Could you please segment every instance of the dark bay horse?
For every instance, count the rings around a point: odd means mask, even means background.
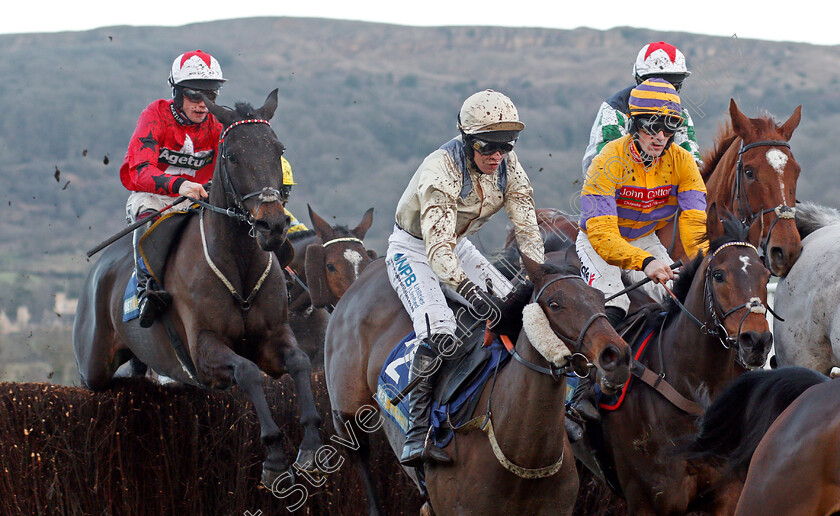
[[[458,433],[452,446],[453,465],[427,465],[425,479],[429,501],[424,507],[425,514],[502,514],[506,515],[569,514],[574,507],[578,484],[571,447],[564,431],[566,377],[550,374],[551,364],[565,362],[564,355],[549,352],[547,342],[566,343],[572,353],[582,353],[596,368],[598,381],[609,393],[629,378],[629,349],[605,319],[603,294],[584,283],[575,267],[536,264],[523,256],[522,260],[533,284],[529,310],[542,318],[542,326],[526,324],[515,345],[517,354],[544,372],[537,372],[513,360],[498,372],[495,382],[485,386],[472,417],[491,415],[486,437],[482,432]],[[363,407],[379,408],[373,400],[378,376],[391,349],[412,331],[412,322],[388,280],[383,260],[374,261],[339,301],[328,325],[325,347],[326,376],[335,427],[341,438],[356,443],[350,455],[361,474],[372,515],[381,513],[368,468],[369,438],[354,416]],[[390,418],[381,420],[396,456],[401,453],[404,438]],[[495,456],[489,439],[494,439],[505,462]],[[416,471],[407,467],[408,474],[417,481]],[[562,259],[562,253],[554,253],[553,259]]]
[[[840,381],[831,381],[821,373],[803,367],[782,367],[775,370],[763,370],[746,373],[733,382],[706,411],[697,436],[687,448],[694,460],[709,462],[729,473],[733,484],[739,489],[743,483],[736,511],[737,515],[774,514],[789,516],[840,514],[840,395]]]
[[[319,434],[320,417],[315,406],[310,383],[310,365],[305,353],[299,349],[288,323],[285,280],[278,261],[272,252],[285,242],[290,219],[283,210],[281,158],[284,148],[268,124],[277,106],[277,90],[272,91],[260,109],[239,103],[234,111],[205,100],[206,106],[225,127],[220,144],[213,187],[200,215],[192,216],[165,265],[165,287],[174,297],[169,312],[148,329],[141,329],[136,319],[123,323],[123,294],[134,267],[130,238],[109,247],[92,267],[79,300],[74,328],[74,347],[81,380],[90,390],[106,389],[119,365],[131,359],[136,374],[148,369],[183,383],[223,389],[237,383],[252,401],[260,423],[262,440],[267,450],[262,480],[268,487],[290,470],[290,463],[282,449],[282,436],[266,401],[263,371],[275,378],[289,372],[293,378],[300,403],[304,436],[295,466],[312,471],[316,452],[322,443]],[[182,353],[176,353],[167,331],[175,332],[184,346]]]
[[[372,223],[373,208],[368,209],[363,216],[361,222],[353,229],[340,225],[331,225],[308,206],[309,214],[314,230],[290,234],[289,239],[295,251],[294,258],[287,268],[293,279],[293,285],[289,292],[289,322],[300,345],[310,358],[314,370],[323,367],[323,351],[324,335],[330,311],[364,269],[376,256],[376,252],[365,248],[363,240]]]
[[[766,264],[773,274],[780,277],[786,275],[801,252],[801,242],[794,221],[797,182],[801,169],[794,158],[788,142],[801,121],[801,106],[797,107],[789,119],[779,126],[771,117],[748,118],[738,108],[732,98],[729,107],[730,120],[720,130],[713,148],[703,153],[704,167],[701,172],[707,188],[707,207],[714,203],[733,212],[747,225],[757,222],[761,227],[760,237],[750,243],[759,247]],[[678,232],[674,232],[673,221],[656,232],[673,259],[687,260]]]
[[[674,288],[676,300],[667,305],[667,315],[659,321],[660,333],[639,360],[655,375],[660,375],[683,399],[694,403],[693,414],[678,407],[661,394],[638,380],[617,410],[603,412],[602,430],[605,446],[631,513],[642,514],[683,514],[696,509],[724,515],[734,507],[734,500],[729,492],[709,499],[703,496],[720,475],[714,468],[697,466],[687,461],[670,457],[677,439],[694,433],[696,416],[702,412],[701,406],[718,396],[726,384],[739,374],[735,361],[747,368],[762,367],[773,343],[765,314],[769,271],[762,265],[756,248],[745,241],[749,230],[733,217],[721,221],[713,205],[709,219],[709,235],[712,240],[708,254],[699,256],[683,268]]]

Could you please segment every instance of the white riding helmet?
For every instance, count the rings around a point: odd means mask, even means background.
[[[682,80],[686,78],[692,73],[687,70],[685,57],[681,51],[672,45],[662,41],[647,44],[640,50],[633,66],[633,74],[638,84],[648,77],[682,76]]]
[[[180,54],[173,62],[169,79],[170,85],[195,89],[215,91],[219,89],[226,80],[223,76],[221,68],[217,60],[209,54],[200,50]]]
[[[524,129],[525,124],[519,121],[518,112],[512,101],[503,94],[489,89],[473,94],[465,100],[460,110],[458,120],[458,127],[465,135],[478,135],[484,133],[507,131],[517,132]]]

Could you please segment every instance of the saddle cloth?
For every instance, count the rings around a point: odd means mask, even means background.
[[[461,358],[443,362],[441,369],[437,374],[430,420],[432,429],[431,438],[436,445],[443,448],[451,442],[453,435],[452,426],[457,426],[467,421],[471,416],[486,382],[507,363],[510,356],[499,339],[495,339],[489,347],[482,347],[484,331],[476,331],[470,341],[463,343],[470,349]],[[408,383],[409,370],[418,342],[413,331],[396,345],[385,362],[378,379],[376,399],[384,414],[397,424],[404,435],[407,431],[410,418],[408,396],[394,406],[390,402]]]

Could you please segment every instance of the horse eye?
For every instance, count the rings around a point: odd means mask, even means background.
[[[560,306],[561,307],[559,302],[553,300],[548,303],[548,307],[552,310],[556,311],[560,310]]]
[[[331,272],[335,272],[336,270],[335,264],[329,263],[326,265],[327,270]]]
[[[230,154],[227,154],[226,156],[228,160],[231,164],[236,164],[237,162],[237,161],[234,155]]]
[[[719,270],[715,270],[712,275],[713,279],[717,282],[723,282],[725,278],[723,271]]]
[[[754,179],[755,175],[754,169],[753,168],[748,166],[744,169],[744,173],[747,178]]]

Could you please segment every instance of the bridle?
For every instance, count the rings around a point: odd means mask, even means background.
[[[763,232],[763,215],[774,211],[776,216],[768,229],[766,237],[760,241],[760,246],[759,256],[763,258],[767,255],[767,248],[773,228],[780,219],[794,219],[796,210],[794,206],[788,206],[784,202],[774,208],[763,209],[756,213],[752,211],[744,179],[745,174],[743,160],[743,154],[750,149],[763,146],[774,147],[784,147],[790,149],[790,143],[780,140],[767,140],[755,142],[745,145],[742,138],[738,154],[738,158],[730,205],[735,207],[737,202],[738,214],[742,223],[749,226],[754,222],[756,218],[760,218]]]
[[[259,201],[254,212],[258,212],[264,203],[281,202],[284,206],[288,198],[288,191],[268,186],[241,196],[232,181],[228,167],[226,137],[233,128],[247,124],[265,124],[270,127],[269,120],[253,118],[241,120],[231,124],[221,133],[219,143],[219,172],[226,192],[233,197],[233,205],[226,208],[221,208],[200,200],[195,201],[204,208],[247,223],[250,227],[249,234],[252,238],[256,236],[255,217],[243,206],[246,200],[257,197]]]
[[[756,247],[746,241],[734,241],[723,244],[712,253],[707,263],[704,280],[704,300],[707,304],[711,321],[703,322],[693,315],[687,307],[671,294],[674,301],[700,328],[703,333],[717,337],[724,348],[729,349],[735,345],[736,349],[739,345],[737,337],[740,333],[747,316],[751,313],[765,314],[769,311],[777,320],[784,321],[768,306],[763,304],[758,297],[752,297],[744,303],[727,310],[723,309],[713,286],[711,274],[712,264],[718,253],[729,247],[738,246],[750,248],[758,254]],[[746,309],[738,327],[738,331],[734,337],[728,333],[724,325],[726,318],[742,309]]]
[[[534,371],[552,376],[555,380],[559,380],[563,377],[573,375],[583,378],[590,376],[597,367],[585,355],[577,350],[581,349],[585,335],[593,323],[599,318],[608,318],[604,312],[598,312],[589,317],[575,341],[559,333],[552,328],[553,334],[576,351],[569,357],[565,364],[558,366],[550,362],[548,367],[539,366],[528,361],[519,355],[513,347],[508,350],[517,361]],[[547,287],[561,280],[574,279],[586,282],[578,275],[560,275],[548,281],[537,291],[532,295],[531,302],[537,303]]]

